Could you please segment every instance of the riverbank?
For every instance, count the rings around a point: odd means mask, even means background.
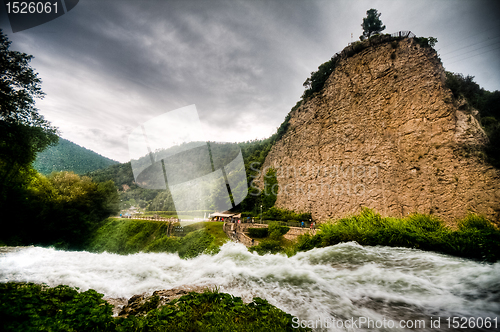
[[[60,285],[53,288],[31,283],[9,283],[0,284],[0,330],[5,331],[36,331],[41,330],[74,331],[223,331],[291,331],[294,317],[271,305],[265,300],[258,298],[247,304],[237,297],[214,290],[207,289],[195,291],[180,289],[157,291],[150,296],[132,296],[116,318],[112,316],[113,305],[103,299],[101,294],[92,289],[82,292],[65,285]],[[297,331],[311,331],[306,328],[301,328]]]
[[[141,252],[159,252],[178,253],[181,258],[187,258],[194,257],[204,252],[217,252],[222,245],[229,240],[222,228],[223,222],[201,222],[189,224],[183,226],[179,223],[164,221],[132,219],[122,218],[108,218],[92,235],[86,242],[85,250],[96,252],[106,252],[122,254],[129,254]]]
[[[383,217],[371,209],[365,209],[359,214],[326,223],[320,226],[321,231],[314,235],[306,234],[300,237],[296,246],[296,251],[304,251],[319,247],[325,247],[345,242],[354,241],[362,245],[374,246],[379,245],[385,246],[413,248],[483,261],[494,262],[500,260],[500,231],[493,223],[481,216],[471,214],[456,222],[458,226],[454,229],[445,225],[443,221],[432,215],[412,214],[405,218]]]

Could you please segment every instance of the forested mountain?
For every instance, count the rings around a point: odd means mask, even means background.
[[[85,174],[97,182],[101,182],[112,180],[115,184],[120,194],[121,204],[120,208],[124,209],[134,206],[144,208],[150,211],[170,211],[175,209],[169,190],[160,190],[144,189],[135,184],[131,162],[120,164],[112,165],[104,169],[89,172]],[[263,140],[257,140],[238,143],[222,143],[210,142],[210,147],[215,169],[221,168],[233,160],[241,149],[246,172],[248,185],[264,161],[267,154],[276,138],[276,134],[271,137]],[[236,210],[245,211],[257,211],[262,201],[262,197],[258,194],[248,195],[236,208]],[[196,150],[191,150],[186,153],[186,158],[192,160],[197,160]],[[171,154],[175,147],[168,150],[157,152]],[[263,202],[266,208],[270,208],[275,201],[267,203]],[[254,188],[249,187],[249,191],[255,191]]]
[[[59,138],[59,143],[39,153],[33,165],[36,170],[43,174],[49,174],[54,171],[72,171],[77,174],[82,174],[104,168],[118,163],[118,162],[102,156],[97,153],[80,146],[63,138]]]

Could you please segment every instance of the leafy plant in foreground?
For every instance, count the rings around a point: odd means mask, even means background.
[[[112,306],[102,299],[102,295],[93,290],[89,290],[81,293],[72,287],[61,285],[50,289],[45,285],[14,283],[0,284],[0,330],[6,331],[114,331],[114,320],[112,316]]]
[[[242,299],[228,294],[207,290],[203,293],[189,293],[158,308],[159,296],[154,296],[143,305],[141,312],[147,312],[145,316],[131,316],[116,319],[112,317],[112,306],[102,299],[103,295],[91,290],[79,293],[76,289],[62,285],[52,288],[42,285],[18,283],[0,284],[0,330],[5,331],[195,331],[311,331],[306,328],[293,329],[292,324],[292,316],[273,306],[263,299],[256,298],[249,304],[243,303]]]

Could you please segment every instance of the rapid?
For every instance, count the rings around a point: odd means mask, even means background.
[[[314,320],[322,323],[314,325],[314,330],[369,330],[394,331],[403,329],[383,327],[370,328],[320,325],[328,320],[371,319],[375,321],[384,319],[398,320],[425,320],[427,325],[417,330],[437,330],[430,327],[431,321],[441,317],[442,330],[453,330],[442,327],[448,317],[487,318],[500,320],[500,263],[484,263],[420,250],[403,248],[361,246],[353,242],[302,252],[292,257],[281,255],[269,255],[261,256],[250,252],[243,245],[230,242],[224,245],[217,255],[201,255],[192,259],[180,259],[176,254],[158,253],[141,253],[126,255],[56,250],[52,248],[26,247],[0,253],[0,282],[16,281],[42,283],[52,286],[62,284],[78,287],[83,291],[92,288],[110,298],[129,298],[133,295],[178,287],[185,285],[217,287],[222,291],[249,301],[254,297],[261,297],[283,310],[299,318],[303,324],[310,324]]]

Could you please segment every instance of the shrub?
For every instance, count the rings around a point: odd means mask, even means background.
[[[147,315],[139,316],[130,315],[126,318],[112,318],[112,306],[102,299],[103,295],[91,290],[79,293],[77,289],[62,285],[52,288],[42,285],[15,283],[0,284],[0,330],[5,331],[168,331],[310,331],[309,328],[293,328],[293,316],[279,309],[260,298],[254,298],[251,303],[245,304],[242,299],[228,294],[207,290],[203,293],[190,293],[157,308],[160,301],[159,296],[153,296],[138,311]]]
[[[258,245],[253,246],[248,249],[250,251],[256,251],[259,255],[263,255],[268,253],[272,254],[276,254],[283,251],[283,247],[281,245],[280,241],[276,240],[268,239],[266,239],[261,241]]]
[[[423,37],[415,37],[414,40],[422,47],[434,47],[437,42],[437,38],[431,37],[427,38]]]
[[[269,237],[273,240],[278,240],[278,241],[282,239],[282,236],[288,232],[290,228],[287,226],[282,226],[278,224],[274,223],[272,224],[270,224],[269,227],[268,231],[269,233]]]
[[[490,231],[495,231],[495,229],[492,223],[488,220],[482,216],[477,215],[475,214],[469,213],[466,217],[458,222],[458,226],[460,230],[465,231],[471,230]]]
[[[315,247],[321,247],[333,245],[343,242],[354,241],[362,245],[382,245],[415,248],[435,251],[457,256],[494,262],[500,259],[500,232],[485,218],[471,214],[462,220],[458,222],[459,229],[455,231],[444,226],[441,220],[434,216],[414,214],[406,218],[384,218],[370,209],[364,209],[360,214],[345,218],[329,223],[320,225],[320,231],[314,236],[306,235],[300,236],[296,246],[297,250],[309,250]]]
[[[302,97],[304,100],[313,94],[322,90],[324,85],[326,81],[333,72],[336,66],[337,62],[337,58],[333,56],[333,58],[319,66],[317,71],[311,73],[311,77],[306,80],[303,85],[306,89],[303,94]]]
[[[248,233],[250,237],[255,238],[263,238],[268,236],[268,228],[248,228]]]
[[[419,229],[426,232],[435,232],[444,230],[444,226],[442,221],[438,218],[431,215],[413,214],[407,218],[408,225]]]
[[[0,284],[0,330],[5,331],[108,331],[114,330],[114,320],[112,316],[112,306],[102,299],[103,295],[91,290],[79,293],[77,289],[62,285],[52,288],[42,285],[9,282],[4,284]]]
[[[263,218],[267,220],[294,221],[308,221],[311,217],[311,213],[303,213],[301,212],[297,213],[293,211],[285,209],[281,209],[276,207],[272,207],[263,214]]]
[[[321,247],[321,237],[319,236],[312,236],[309,234],[304,234],[298,236],[296,247],[298,251],[307,251],[312,249],[316,247]]]

